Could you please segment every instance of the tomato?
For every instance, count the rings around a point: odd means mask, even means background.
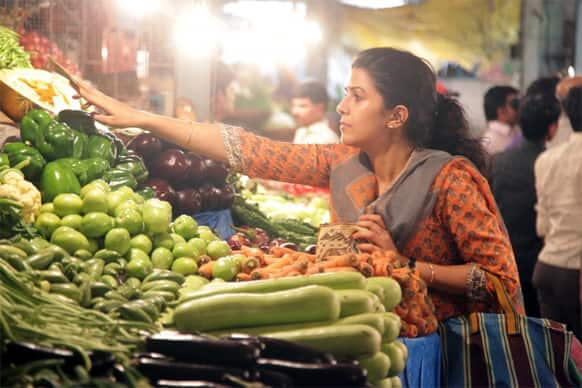
[[[172,252],[175,258],[176,257],[184,257],[197,258],[199,255],[197,250],[195,246],[189,243],[185,242],[180,242],[175,244],[173,249]]]
[[[48,202],[48,203],[43,204],[40,209],[40,213],[54,213],[54,206],[52,202]]]
[[[115,217],[115,225],[118,227],[127,229],[130,234],[135,235],[143,231],[143,224],[142,217],[139,211],[132,209],[126,209]]]
[[[206,247],[207,253],[211,258],[215,260],[221,257],[227,256],[232,253],[230,247],[226,241],[210,241]]]
[[[73,194],[59,194],[54,198],[53,202],[54,210],[55,214],[61,217],[71,214],[80,214],[83,204],[83,202],[79,195]]]
[[[86,191],[86,192],[83,198],[83,203],[82,210],[85,214],[92,212],[101,212],[105,213],[108,212],[108,208],[107,195],[101,188],[96,187]]]
[[[174,241],[169,233],[162,233],[162,234],[158,234],[154,236],[154,240],[153,241],[154,247],[159,248],[157,247],[162,247],[166,248],[170,250],[173,249],[174,245]]]
[[[61,219],[61,225],[70,227],[76,230],[80,230],[83,217],[77,214],[71,214],[66,216]]]
[[[130,248],[130,244],[131,238],[129,233],[126,229],[120,228],[113,228],[106,234],[104,242],[105,249],[107,249],[115,251],[122,255],[126,254]]]
[[[213,277],[222,279],[226,281],[230,281],[234,279],[236,275],[240,272],[241,268],[241,263],[238,257],[231,256],[225,256],[217,260],[214,264],[212,272]]]
[[[53,233],[60,225],[61,219],[56,215],[52,213],[40,213],[36,220],[35,226],[45,238],[49,238]]]
[[[172,231],[182,236],[186,241],[198,235],[198,226],[195,220],[191,216],[187,215],[181,215],[175,219],[171,227]]]
[[[84,235],[88,237],[95,238],[100,237],[106,234],[109,230],[113,228],[114,222],[112,218],[107,214],[103,212],[93,212],[85,215],[82,220],[81,227],[81,231]]]
[[[173,263],[171,269],[174,272],[180,273],[184,275],[192,275],[198,273],[198,267],[196,262],[193,258],[187,257],[178,257]]]
[[[146,254],[141,251],[137,249],[130,249],[130,253],[129,257],[131,257],[126,267],[126,271],[129,276],[135,277],[142,280],[149,274],[153,271],[153,266],[149,258]]]
[[[148,236],[144,234],[138,234],[131,239],[130,243],[130,247],[133,248],[139,249],[148,254],[151,252],[152,248],[152,242]]]
[[[71,255],[76,251],[80,249],[89,250],[90,246],[88,239],[81,233],[69,227],[65,226],[61,226],[54,231],[51,238],[51,243],[59,246],[67,251]]]
[[[203,239],[196,237],[189,240],[188,243],[194,246],[195,247],[197,251],[199,256],[202,255],[206,255],[207,253],[207,242]]]
[[[164,247],[159,247],[154,249],[151,255],[151,261],[153,265],[153,268],[158,269],[170,269],[174,260],[174,256],[170,250]]]

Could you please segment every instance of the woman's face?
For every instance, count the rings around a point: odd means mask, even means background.
[[[381,95],[375,86],[373,81],[366,70],[354,67],[351,71],[349,82],[345,90],[346,94],[337,106],[337,112],[341,115],[340,122],[341,139],[344,144],[357,147],[365,150],[376,148],[379,144],[384,142],[389,131],[386,125],[390,112],[384,106],[384,101]]]

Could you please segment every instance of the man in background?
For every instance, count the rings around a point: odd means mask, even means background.
[[[329,125],[326,113],[328,101],[328,95],[325,87],[321,82],[315,81],[305,81],[299,85],[294,94],[292,101],[291,112],[299,128],[296,130],[293,143],[302,144],[331,144],[339,142],[339,136]]]
[[[519,105],[518,90],[510,86],[494,86],[487,91],[484,98],[484,111],[488,126],[482,138],[484,146],[490,155],[506,150],[512,143],[517,144],[517,139],[520,135],[519,129],[515,127],[518,120],[518,111]]]
[[[558,130],[556,136],[548,145],[549,148],[562,144],[568,140],[573,131],[566,113],[563,111],[558,124]],[[563,103],[570,89],[575,86],[582,86],[582,76],[576,76],[574,77],[567,77],[562,79],[557,85],[555,91],[557,97],[560,102]]]
[[[524,138],[523,142],[518,146],[499,153],[493,156],[493,165],[490,183],[495,198],[507,228],[518,267],[527,316],[539,317],[539,309],[536,292],[532,282],[533,271],[540,251],[543,245],[543,240],[536,234],[536,216],[535,205],[537,201],[535,187],[534,164],[539,155],[544,151],[546,142],[553,137],[557,129],[557,123],[561,109],[557,99],[553,93],[526,94],[520,106],[520,124]]]
[[[536,161],[534,170],[537,199],[537,234],[544,239],[544,246],[541,251],[534,272],[533,283],[537,290],[541,317],[565,323],[576,335],[578,339],[582,339],[580,281],[580,269],[582,261],[582,152],[582,86],[576,86],[571,88],[562,104],[563,109],[569,118],[573,131],[568,140],[560,145],[543,152]]]

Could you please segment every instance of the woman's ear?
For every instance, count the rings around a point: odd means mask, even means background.
[[[409,112],[406,106],[402,105],[397,105],[388,112],[388,118],[386,122],[386,127],[393,129],[401,127],[405,124],[408,119]]]

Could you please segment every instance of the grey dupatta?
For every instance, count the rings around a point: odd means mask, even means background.
[[[445,164],[452,159],[451,155],[443,151],[428,149],[414,151],[408,164],[389,190],[361,209],[356,206],[348,191],[348,187],[362,177],[374,175],[369,160],[366,155],[362,152],[345,161],[332,170],[330,180],[332,202],[338,218],[342,222],[355,222],[365,210],[372,208],[376,214],[380,214],[397,247],[401,251],[416,232],[420,222],[432,213],[437,199],[438,192],[430,190],[434,180]]]

